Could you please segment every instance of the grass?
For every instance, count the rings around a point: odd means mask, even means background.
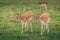
[[[16,0],[7,0],[7,1],[2,1],[2,0],[0,1],[0,40],[60,40],[60,18],[59,17],[60,17],[60,12],[59,12],[60,11],[60,8],[59,5],[57,6],[57,5],[53,5],[56,4],[57,1],[60,1],[60,0],[56,0],[56,1],[55,0],[52,0],[50,1],[50,0],[45,1],[48,3],[48,11],[50,13],[51,16],[51,20],[49,24],[49,28],[50,28],[50,33],[48,34],[45,32],[44,35],[43,35],[42,36],[40,35],[40,23],[36,24],[35,20],[34,19],[32,20],[32,24],[33,24],[33,30],[35,31],[31,33],[31,32],[29,31],[30,29],[25,33],[24,34],[21,34],[21,23],[18,23],[16,22],[15,18],[11,18],[11,14],[15,14],[15,15],[18,15],[23,13],[23,9],[22,8],[23,5],[26,6],[27,10],[32,10],[33,13],[34,15],[39,15],[41,13],[39,12],[38,2],[42,0],[30,0],[28,4],[27,1],[24,1],[24,0],[18,0],[17,2]],[[54,1],[55,1],[55,2]],[[57,9],[56,9],[57,8]]]

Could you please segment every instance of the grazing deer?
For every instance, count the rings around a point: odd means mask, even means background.
[[[27,26],[28,22],[30,23],[30,27],[32,32],[33,32],[32,27],[32,22],[31,24],[32,18],[32,12],[30,11],[28,11],[23,14],[16,17],[17,22],[21,22],[22,24],[22,32],[21,32],[22,34],[24,30]]]
[[[46,2],[42,2],[40,3],[39,4],[40,10],[44,9],[47,10],[47,3]]]
[[[41,24],[41,36],[45,30],[42,28],[46,28],[48,34],[49,30],[48,24],[50,20],[50,14],[47,12],[42,14],[38,17],[35,17],[37,23],[37,20],[39,20]]]

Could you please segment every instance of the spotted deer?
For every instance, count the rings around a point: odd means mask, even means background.
[[[43,32],[45,32],[44,27],[46,30],[48,34],[49,30],[48,24],[50,20],[50,14],[47,12],[46,12],[42,14],[38,17],[37,16],[35,17],[37,24],[39,20],[40,24],[41,22],[41,34],[42,36]],[[37,22],[37,20],[38,20],[38,21]]]
[[[40,10],[45,9],[43,10],[47,10],[47,3],[46,2],[43,2],[39,3]]]
[[[21,22],[22,24],[22,29],[21,33],[25,32],[24,31],[24,28],[26,31],[25,27],[26,29],[28,22],[30,25],[31,30],[33,33],[32,26],[32,21],[31,23],[32,19],[32,12],[30,11],[28,11],[24,13],[23,14],[16,17],[17,22]]]

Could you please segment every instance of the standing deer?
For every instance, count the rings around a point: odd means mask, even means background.
[[[32,21],[31,23],[32,19],[32,12],[30,11],[28,11],[23,14],[16,17],[17,22],[21,22],[22,24],[22,32],[21,32],[22,34],[25,28],[26,28],[28,23],[30,23],[30,27],[32,32],[33,32],[32,27]]]
[[[40,3],[39,4],[40,10],[44,9],[47,10],[47,3],[46,2],[42,2]]]
[[[39,21],[37,21],[38,19],[41,24],[41,36],[45,30],[43,29],[46,28],[48,34],[49,30],[48,24],[50,20],[50,14],[47,12],[42,14],[38,17],[35,17],[37,23]]]

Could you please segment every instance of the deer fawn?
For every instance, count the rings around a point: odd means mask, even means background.
[[[50,20],[50,14],[47,12],[42,14],[38,17],[35,17],[36,21],[37,23],[38,21],[37,20],[39,20],[41,24],[41,36],[45,30],[42,28],[46,28],[48,34],[49,30],[48,24]]]
[[[39,4],[40,10],[44,9],[47,10],[47,3],[46,2],[42,2],[40,3]]]
[[[31,24],[32,18],[32,12],[30,11],[28,11],[23,14],[16,17],[17,22],[19,22],[19,20],[22,24],[22,32],[21,32],[22,34],[24,30],[27,26],[27,23],[30,23],[30,27],[32,32],[33,32],[32,27],[32,22]]]

